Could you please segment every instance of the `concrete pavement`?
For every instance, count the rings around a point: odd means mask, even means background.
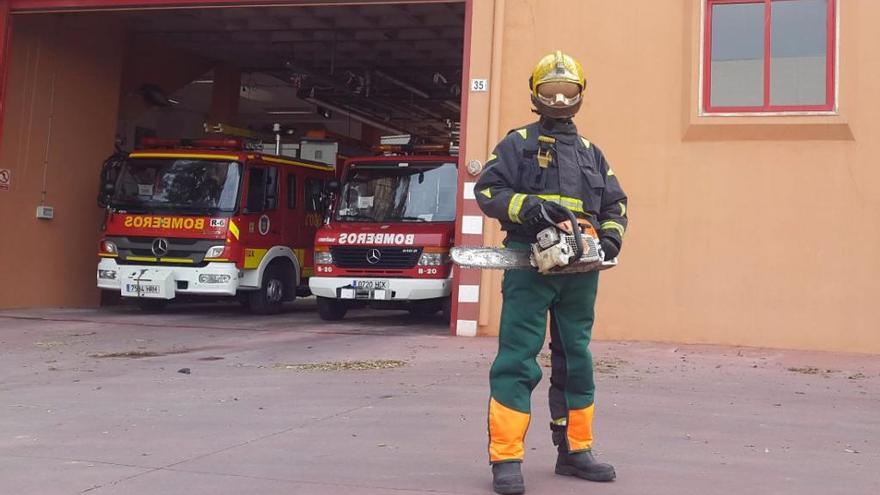
[[[487,375],[497,345],[493,338],[451,338],[440,321],[418,321],[403,313],[358,311],[338,324],[318,320],[313,301],[306,298],[276,317],[252,317],[232,305],[186,305],[152,316],[127,307],[99,310],[0,311],[0,493],[5,494],[366,494],[491,494],[486,448]],[[642,343],[598,342],[593,346],[597,364],[597,451],[601,459],[614,463],[620,479],[612,484],[595,484],[554,475],[546,402],[548,367],[535,395],[524,472],[529,493],[578,494],[880,494],[880,358],[870,356]]]

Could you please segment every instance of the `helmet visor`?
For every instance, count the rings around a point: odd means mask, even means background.
[[[537,98],[544,104],[551,107],[565,107],[574,105],[580,100],[582,91],[580,85],[570,82],[548,82],[542,84],[537,87]]]

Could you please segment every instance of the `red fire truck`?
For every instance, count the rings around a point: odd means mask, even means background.
[[[98,252],[97,286],[102,289],[120,292],[123,298],[135,298],[144,309],[157,309],[178,295],[238,296],[254,313],[277,313],[283,303],[308,290],[306,281],[313,271],[312,241],[323,220],[325,207],[324,192],[326,182],[335,176],[335,167],[322,163],[263,154],[249,149],[245,140],[237,138],[204,139],[188,141],[147,138],[142,149],[109,161],[102,175],[102,191],[98,201],[107,208],[104,233]]]
[[[456,156],[411,156],[375,156],[351,158],[344,163],[341,184],[332,184],[333,199],[328,223],[316,233],[314,258],[316,274],[309,281],[311,292],[316,295],[320,317],[325,320],[340,320],[351,307],[368,306],[380,309],[407,309],[414,314],[429,315],[442,311],[449,318],[451,285],[451,264],[448,252],[453,243],[457,179]]]

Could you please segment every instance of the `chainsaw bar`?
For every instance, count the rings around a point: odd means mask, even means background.
[[[454,247],[449,250],[454,263],[465,268],[494,269],[505,270],[512,269],[537,271],[530,259],[531,255],[529,251],[503,248],[483,247]],[[612,268],[618,264],[617,258],[609,261],[596,260],[594,256],[580,258],[582,260],[561,268],[554,269],[550,274],[566,274],[587,272]]]

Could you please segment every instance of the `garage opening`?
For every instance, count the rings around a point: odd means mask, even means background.
[[[51,306],[86,306],[98,303],[94,266],[95,249],[111,248],[99,242],[103,212],[95,206],[95,186],[102,174],[102,163],[115,144],[120,154],[167,145],[198,148],[192,140],[234,137],[240,149],[338,168],[347,157],[373,155],[381,142],[425,147],[457,156],[461,108],[465,13],[465,2],[377,2],[350,5],[248,6],[225,7],[132,9],[15,14],[3,150],[7,162],[15,164],[13,195],[23,204],[50,207],[51,214],[34,224],[32,207],[9,222],[26,244],[37,246],[32,259],[18,266],[16,278],[39,280],[66,278],[49,291],[37,284],[2,293],[8,307]],[[222,168],[212,172],[242,183],[231,203],[251,212],[252,204],[238,203],[245,194],[275,208],[303,211],[294,223],[286,212],[282,222],[317,228],[315,198],[328,177],[274,175],[270,169],[262,177],[245,169]],[[205,265],[207,258],[223,259],[228,253],[200,239],[198,260],[184,255],[187,250],[173,244],[159,257],[152,242],[169,235],[153,235],[150,245],[131,246],[128,260],[160,258]],[[241,282],[259,289],[265,273],[282,273],[284,280],[306,278],[305,261],[313,256],[306,245],[292,249],[295,268],[275,271],[259,268],[260,278]],[[236,277],[235,271],[167,283],[167,290],[185,292],[196,285]],[[278,222],[258,215],[255,221],[241,226],[242,234],[274,234]],[[191,212],[205,217],[205,230],[232,220],[232,215]],[[74,265],[56,262],[50,247],[62,244]],[[137,180],[130,180],[134,196],[160,196]],[[245,267],[265,251],[255,248],[237,255]],[[175,225],[172,210],[151,220],[151,225]],[[222,203],[228,188],[222,180],[215,199]],[[253,186],[258,180],[277,188],[271,193]],[[302,197],[280,195],[296,188]],[[238,236],[238,225],[222,227]]]
[[[410,134],[415,143],[449,144],[451,130],[459,120],[462,72],[464,4],[458,3],[375,5],[191,9],[100,14],[125,27],[126,41],[117,136],[122,147],[139,147],[144,136],[195,137],[216,130],[210,127],[217,124],[249,131],[273,149],[280,130],[283,154],[332,162],[321,149],[299,150],[303,140],[316,135],[337,143],[342,155],[367,154],[383,134]]]
[[[454,202],[456,178],[450,159],[433,159],[415,172],[417,157],[408,156],[387,164],[370,159],[371,172],[364,172],[367,160],[347,166],[345,158],[370,156],[399,145],[455,153],[460,107],[464,14],[461,3],[344,7],[286,7],[251,9],[206,9],[115,14],[114,21],[124,24],[127,38],[117,139],[122,148],[153,149],[153,155],[131,155],[122,167],[114,196],[118,207],[130,200],[142,213],[151,214],[149,206],[199,214],[187,205],[207,205],[206,214],[222,218],[223,208],[239,211],[228,220],[250,230],[209,258],[201,255],[213,240],[190,246],[178,230],[152,225],[157,220],[173,226],[171,214],[146,219],[151,232],[108,228],[106,238],[116,244],[115,264],[103,259],[98,272],[117,273],[117,280],[99,280],[99,286],[152,307],[180,294],[236,294],[253,312],[277,312],[283,301],[315,292],[322,316],[332,320],[358,305],[436,313],[449,306],[448,282],[428,280],[439,288],[428,301],[409,301],[404,284],[392,280],[414,276],[423,246],[408,247],[323,245],[334,257],[318,267],[313,250],[321,212],[332,206],[331,192],[322,187],[334,176],[293,172],[278,164],[246,164],[243,168],[196,155],[162,156],[154,152],[166,143],[172,148],[193,145],[195,153],[214,141],[178,141],[174,139],[215,134],[245,138],[257,151],[299,160],[288,164],[314,170],[317,163],[337,168],[343,183],[352,180],[331,223],[346,231],[381,221],[397,223],[396,229],[413,229],[402,222],[438,223]],[[214,273],[220,282],[202,284],[203,272],[187,277],[182,270],[162,263],[193,263],[204,271],[217,270],[235,255],[233,246],[240,246],[238,286],[233,288],[235,274]],[[168,250],[181,256],[159,255],[153,242],[168,241]],[[240,176],[246,176],[239,195],[248,195],[236,208],[234,195]],[[153,275],[140,275],[135,288],[128,274],[152,267]],[[286,246],[294,249],[289,264],[277,250]],[[407,260],[389,260],[408,248]],[[189,184],[190,192],[175,191],[177,184]],[[454,216],[445,219],[443,231],[451,229]],[[281,194],[290,198],[287,208],[277,200]],[[348,268],[356,283],[338,272]],[[363,232],[363,242],[378,238]],[[433,176],[452,169],[442,180]],[[219,176],[216,188],[206,183]],[[357,291],[367,281],[377,284]],[[166,289],[165,276],[175,279]],[[380,260],[367,259],[374,250]]]

